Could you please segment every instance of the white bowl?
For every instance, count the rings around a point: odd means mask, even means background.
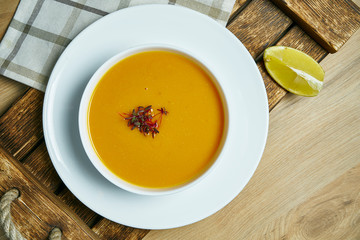
[[[222,150],[226,142],[226,138],[228,129],[228,123],[229,119],[228,114],[228,109],[226,99],[221,87],[214,74],[204,62],[187,51],[178,47],[164,44],[153,44],[149,45],[143,45],[125,50],[112,57],[101,66],[93,75],[87,85],[83,93],[80,104],[79,115],[79,127],[81,140],[86,153],[94,166],[105,178],[117,186],[123,189],[133,193],[145,195],[161,195],[174,193],[188,188],[194,185],[200,181],[214,169],[216,165],[218,165]],[[116,175],[107,168],[100,159],[93,147],[90,134],[88,128],[88,111],[91,98],[94,91],[98,83],[106,72],[113,66],[120,61],[132,55],[148,51],[166,51],[176,53],[184,56],[196,63],[199,66],[212,78],[214,84],[215,84],[222,99],[225,117],[224,126],[224,131],[223,136],[214,160],[212,164],[197,177],[184,184],[168,188],[148,188],[135,185],[128,182]]]

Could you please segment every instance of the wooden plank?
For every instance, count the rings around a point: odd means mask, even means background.
[[[28,171],[32,173],[37,179],[39,181],[46,187],[47,187],[50,192],[55,192],[62,184],[62,182],[51,162],[50,158],[47,152],[46,146],[43,140],[40,145],[27,157],[22,161],[22,163]]]
[[[22,159],[43,137],[42,124],[42,107],[44,94],[37,90],[31,89],[3,115],[0,117],[0,144],[9,151],[12,155],[18,159]]]
[[[54,167],[53,166],[47,151],[46,146],[43,140],[40,145],[27,157],[22,161],[22,163],[28,171],[32,173],[50,192],[56,192],[61,188],[60,192],[58,193],[58,197],[68,206],[89,226],[93,226],[96,220],[99,216],[84,205],[64,186]]]
[[[329,0],[306,1],[290,0],[271,0],[286,13],[296,22],[311,36],[327,50],[331,53],[338,51],[343,44],[360,28],[360,8],[350,0],[335,0],[337,1]]]
[[[135,229],[117,224],[101,217],[81,203],[65,186],[58,195],[61,201],[63,202],[72,210],[89,226],[95,225],[93,229],[101,238],[108,239],[140,239],[145,236],[148,230]],[[62,185],[62,181],[58,176],[52,164],[47,152],[46,147],[43,141],[31,154],[22,161],[23,165],[43,184],[52,192],[54,192]]]
[[[26,92],[29,88],[29,87],[23,84],[7,78],[3,76],[0,75],[0,97],[1,95],[0,104],[0,116],[6,112],[11,105],[13,103]]]
[[[275,220],[265,228],[264,235],[271,239],[279,239],[280,235],[284,239],[359,239],[360,235],[360,206],[360,164],[359,164],[325,187],[291,211]]]
[[[44,94],[36,89],[31,89],[9,109],[0,119],[0,143],[8,149],[13,155],[19,159],[23,159],[23,164],[30,172],[36,176],[41,183],[51,191],[54,192],[63,184],[52,164],[47,152],[44,141],[27,157],[23,157],[30,153],[39,142],[43,141],[42,122],[42,105]],[[98,215],[87,208],[81,203],[65,188],[61,193],[60,198],[72,208],[86,223],[93,224],[94,220]]]
[[[113,222],[109,220],[104,218],[95,225],[92,229],[94,232],[98,234],[101,239],[111,239],[122,240],[143,239],[149,231],[149,230],[142,229],[138,229],[124,226]]]
[[[282,98],[286,95],[287,91],[284,89],[273,80],[267,72],[264,65],[263,60],[262,60],[257,63],[257,67],[258,67],[264,81],[268,99],[269,111],[270,111],[280,102]]]
[[[58,195],[58,197],[78,215],[82,220],[86,224],[91,227],[92,226],[93,226],[98,219],[103,218],[88,208],[81,202],[65,187]]]
[[[295,48],[304,52],[312,57],[316,60],[319,61],[321,60],[328,54],[326,50],[324,49],[316,42],[305,32],[299,27],[297,26],[293,26],[276,44],[276,45],[281,46],[286,46]]]
[[[324,58],[327,54],[326,50],[325,50],[296,25],[290,29],[288,33],[279,40],[275,45],[292,47],[302,51],[308,54],[316,60],[319,61]],[[288,92],[284,89],[273,80],[266,71],[263,61],[261,57],[257,64],[258,67],[263,78],[265,84],[268,97],[269,108],[270,112],[274,107],[285,95]]]
[[[264,51],[264,49],[278,40],[287,28],[292,24],[292,20],[289,18],[268,0],[253,0],[248,4],[246,8],[239,13],[227,27],[245,46],[253,57],[255,58]]]
[[[75,215],[67,206],[60,201],[37,181],[23,166],[0,146],[0,190],[2,195],[8,190],[12,188],[16,188],[20,191],[21,195],[17,200],[12,203],[12,214],[15,224],[20,232],[29,239],[46,239],[49,233],[54,226],[59,227],[62,231],[63,235],[62,239],[98,239],[97,235],[83,223],[80,218]]]

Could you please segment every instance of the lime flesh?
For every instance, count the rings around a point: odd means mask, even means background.
[[[279,46],[274,46],[266,49],[263,56],[266,69],[270,75],[277,83],[290,92],[298,95],[311,97],[318,95],[318,94],[322,88],[325,73],[320,65],[312,58],[306,54],[298,50],[289,47]]]

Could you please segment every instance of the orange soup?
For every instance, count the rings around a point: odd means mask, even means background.
[[[225,116],[223,101],[216,86],[211,78],[201,67],[191,60],[179,54],[166,51],[148,51],[133,55],[122,60],[109,69],[99,82],[93,93],[89,107],[88,116],[88,127],[94,149],[105,166],[116,175],[129,183],[148,188],[165,188],[177,186],[188,182],[200,175],[212,164],[219,152],[223,139]],[[140,106],[145,106],[152,105],[154,112],[163,107],[168,111],[167,115],[162,117],[161,125],[158,127],[159,133],[154,136],[145,135],[136,129],[131,131],[125,119],[119,114],[128,113]]]

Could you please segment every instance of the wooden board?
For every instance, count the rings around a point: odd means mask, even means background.
[[[331,53],[338,51],[341,47],[360,27],[360,8],[350,0],[320,0],[312,1],[306,0],[302,1],[296,0],[272,0],[275,4],[293,19],[301,27],[322,46]]]
[[[31,236],[31,239],[45,239],[48,235],[52,228],[56,226],[62,229],[63,239],[77,239],[81,240],[90,239],[98,239],[97,235],[88,228],[84,222],[65,205],[61,203],[57,197],[51,193],[23,167],[21,163],[14,159],[7,151],[0,147],[0,191],[2,196],[8,189],[17,188],[20,192],[20,197],[12,203],[12,214],[14,222],[17,226],[18,230],[26,236]]]
[[[227,27],[245,46],[253,57],[256,58],[264,49],[278,40],[286,30],[292,24],[292,20],[288,18],[288,17],[269,1],[259,0],[253,0],[239,13]],[[261,14],[254,14],[254,12],[258,12]]]
[[[61,201],[80,217],[83,223],[90,227],[101,239],[141,239],[148,234],[148,230],[135,229],[120,225],[103,218],[86,207],[75,198],[63,184],[53,168],[44,143],[41,122],[43,94],[36,90],[31,89],[0,117],[0,143],[17,159],[21,161],[22,165],[38,179],[49,192],[56,194]],[[269,77],[264,70],[262,62],[262,53],[265,48],[271,45],[284,45],[293,47],[306,52],[320,62],[328,53],[319,44],[300,28],[294,24],[293,20],[287,16],[270,1],[250,0],[237,0],[230,21],[227,27],[242,41],[256,61],[263,76],[269,100],[269,107],[271,111],[287,93]],[[29,237],[36,238],[34,233],[28,232]]]
[[[29,89],[23,97],[4,114],[0,119],[0,144],[4,147],[14,156],[18,159],[22,159],[28,152],[32,150],[43,136],[42,125],[42,106],[44,94],[34,89]],[[26,108],[22,107],[26,104]],[[12,134],[16,132],[16,135]]]
[[[39,145],[24,159],[23,159],[22,163],[26,169],[34,175],[42,184],[45,187],[51,192],[54,192],[59,189],[62,184],[62,182],[54,168],[52,164],[49,156],[47,152],[45,142],[41,141],[40,145]],[[40,169],[36,171],[35,169]]]

